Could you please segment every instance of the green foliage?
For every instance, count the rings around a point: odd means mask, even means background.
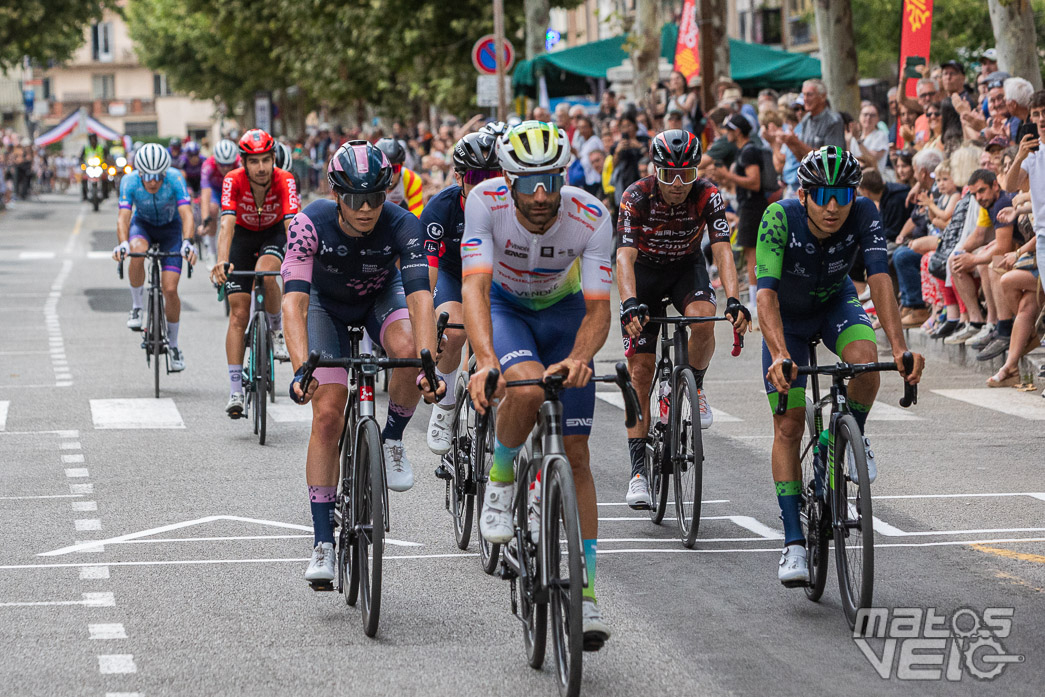
[[[68,59],[83,43],[85,27],[100,17],[105,3],[98,0],[21,0],[17,2],[0,4],[0,70],[19,64],[26,55],[38,63],[44,64],[50,61],[60,62]]]

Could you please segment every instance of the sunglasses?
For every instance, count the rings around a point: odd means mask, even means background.
[[[849,204],[853,201],[855,194],[855,189],[847,187],[821,187],[812,189],[809,192],[813,200],[817,205],[822,207],[827,205],[832,198],[836,200],[839,206],[845,206]]]
[[[526,175],[517,177],[512,183],[513,190],[517,193],[525,195],[531,195],[535,194],[538,188],[543,188],[546,194],[551,194],[558,193],[565,183],[564,175],[561,173],[543,173],[539,174]]]
[[[398,174],[401,172],[403,165],[401,164],[392,164],[392,168],[393,174]]]
[[[502,176],[501,170],[467,170],[459,173],[462,177],[465,184],[470,185],[475,185],[492,178]]]
[[[343,193],[337,193],[338,198],[347,206],[354,211],[358,211],[366,204],[372,209],[376,209],[384,204],[386,197],[386,192],[381,191],[363,194]]]
[[[164,173],[150,174],[146,173],[142,173],[141,176],[142,181],[146,182],[163,181],[164,177]]]
[[[678,182],[684,185],[691,184],[696,181],[698,175],[697,168],[693,167],[677,168],[663,168],[657,167],[656,172],[658,181],[667,185],[671,185]]]
[[[926,117],[929,118],[933,118],[938,117],[940,116],[940,112],[926,112]]]

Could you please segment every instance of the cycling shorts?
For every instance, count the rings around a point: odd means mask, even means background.
[[[649,308],[650,316],[664,316],[666,311],[665,300],[669,300],[680,314],[685,314],[687,305],[698,301],[716,304],[716,294],[711,285],[705,260],[700,253],[679,261],[654,267],[636,263],[634,269],[637,301]],[[661,325],[650,322],[645,325],[639,336],[633,339],[622,330],[625,353],[630,356],[637,353],[655,354]]]
[[[132,242],[136,238],[143,239],[150,247],[154,244],[158,244],[161,252],[167,252],[171,255],[166,257],[161,261],[162,270],[180,273],[182,268],[181,248],[182,244],[182,224],[180,218],[176,218],[164,225],[154,225],[133,215],[130,223],[129,238]]]
[[[845,347],[852,342],[862,340],[877,341],[870,321],[854,291],[838,295],[834,301],[823,305],[820,316],[782,316],[786,348],[793,362],[798,366],[809,366],[809,343],[812,337],[819,335],[824,346],[840,357]],[[807,376],[801,375],[794,382],[787,395],[789,409],[804,407]],[[773,362],[764,340],[762,347],[762,367],[764,383],[771,407],[775,410],[778,402],[777,390],[764,378]]]
[[[462,303],[462,281],[459,275],[455,275],[439,270],[433,299],[435,308],[444,303],[453,302]]]
[[[257,259],[265,254],[277,257],[281,263],[284,257],[286,242],[286,232],[284,223],[280,221],[271,227],[256,231],[236,225],[233,239],[230,247],[229,260],[236,271],[254,271]],[[229,277],[227,284],[227,294],[252,292],[252,285],[249,280],[243,277]]]
[[[499,361],[502,372],[519,363],[534,361],[549,366],[566,358],[573,349],[575,339],[586,312],[584,297],[581,292],[574,293],[553,305],[541,310],[528,309],[494,291],[490,299],[494,349]],[[590,382],[585,388],[564,390],[560,397],[563,409],[563,435],[590,435],[595,403],[595,382]]]
[[[378,345],[382,345],[385,332],[394,321],[409,318],[402,281],[397,273],[391,283],[368,305],[361,305],[350,310],[324,302],[323,298],[313,289],[310,294],[307,321],[309,351],[319,351],[324,358],[338,358],[347,357],[350,344],[348,327],[364,327],[369,335]],[[338,384],[347,386],[348,372],[341,368],[318,368],[313,374],[319,384]]]

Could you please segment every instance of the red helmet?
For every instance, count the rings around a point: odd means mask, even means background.
[[[266,153],[273,152],[275,147],[275,141],[267,132],[261,129],[252,129],[245,132],[238,142],[241,156],[262,154]]]

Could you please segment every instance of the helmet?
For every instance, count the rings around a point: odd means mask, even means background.
[[[402,144],[397,140],[393,138],[382,138],[375,143],[376,147],[384,153],[391,164],[404,164],[406,157],[406,151]]]
[[[505,122],[495,121],[486,124],[482,128],[478,129],[480,133],[489,133],[495,137],[499,137],[505,134],[509,130],[509,126]]]
[[[254,154],[262,154],[272,152],[275,146],[275,142],[271,135],[261,129],[251,129],[242,136],[239,141],[239,146],[240,154],[244,156]]]
[[[328,164],[327,177],[333,190],[337,193],[365,194],[385,191],[392,179],[392,167],[385,153],[377,147],[364,140],[353,140],[345,143],[335,153]]]
[[[168,144],[170,148],[180,147],[182,143],[181,139],[177,137],[171,137]]]
[[[214,159],[218,164],[227,166],[234,164],[238,155],[236,143],[228,139],[222,139],[216,146],[213,153]]]
[[[571,152],[565,131],[553,125],[544,122],[528,120],[511,129],[497,141],[497,154],[502,170],[510,176],[561,168],[567,165],[571,157]]]
[[[455,144],[453,151],[453,166],[456,171],[481,170],[495,170],[500,169],[496,151],[496,137],[492,134],[481,130],[466,135]]]
[[[841,187],[856,188],[861,181],[862,169],[859,160],[849,152],[831,144],[809,152],[802,160],[797,173],[801,188],[807,189],[821,187]]]
[[[281,142],[277,142],[275,150],[275,167],[284,170],[289,170],[292,158],[289,146]]]
[[[143,146],[143,142],[141,141],[134,141],[132,147],[132,151],[136,151],[140,150]]]
[[[685,168],[698,166],[702,156],[702,150],[699,139],[689,132],[681,129],[670,129],[659,134],[651,140],[649,157],[651,161],[656,167],[667,168]]]
[[[194,141],[190,141],[183,146],[183,152],[187,154],[198,154],[200,151],[200,145]]]
[[[155,143],[149,143],[142,146],[140,150],[136,153],[134,162],[135,166],[141,173],[146,174],[155,175],[164,173],[171,164],[171,157],[167,149],[160,145]]]

